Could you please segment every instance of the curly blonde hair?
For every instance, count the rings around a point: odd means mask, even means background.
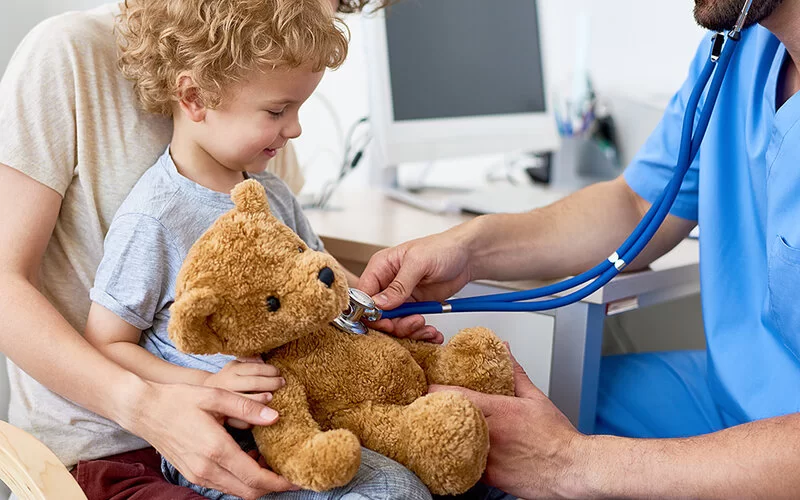
[[[218,106],[228,85],[241,81],[247,72],[258,69],[265,70],[281,67],[297,67],[310,64],[314,71],[339,67],[347,56],[349,33],[343,22],[335,16],[326,0],[138,0],[131,2],[125,1],[115,22],[119,51],[119,66],[125,76],[134,82],[135,92],[146,111],[170,115],[173,104],[179,97],[178,79],[181,73],[190,72],[203,104],[211,108]]]
[[[340,0],[339,3],[338,11],[342,13],[351,13],[360,12],[364,10],[368,10],[372,12],[376,11],[388,6],[397,0]]]

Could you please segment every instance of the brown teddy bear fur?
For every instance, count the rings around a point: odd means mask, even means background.
[[[446,346],[395,338],[370,329],[366,336],[343,332],[329,323],[348,307],[348,290],[345,275],[331,256],[312,250],[292,231],[271,215],[263,187],[254,180],[247,180],[231,192],[236,207],[219,218],[191,249],[179,274],[169,332],[178,349],[195,354],[222,353],[237,356],[259,355],[280,369],[287,385],[275,392],[271,406],[281,414],[276,424],[253,429],[259,450],[271,468],[303,488],[321,491],[348,484],[360,466],[360,444],[400,462],[418,475],[434,494],[456,494],[466,491],[479,480],[485,467],[489,445],[487,428],[483,415],[466,397],[454,392],[427,393],[428,383],[458,385],[489,393],[513,394],[512,367],[509,354],[498,338],[484,327],[460,331]]]

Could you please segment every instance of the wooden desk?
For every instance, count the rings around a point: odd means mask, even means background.
[[[603,325],[606,316],[632,309],[661,303],[699,293],[699,251],[697,241],[685,240],[672,251],[656,261],[645,271],[622,274],[581,302],[553,311],[538,313],[472,313],[468,315],[432,315],[427,319],[447,334],[455,333],[453,329],[445,330],[448,326],[483,325],[494,329],[500,336],[509,341],[516,356],[529,374],[538,374],[545,365],[550,377],[531,377],[582,432],[592,432],[594,427]],[[306,211],[313,226],[323,239],[329,252],[356,273],[361,272],[371,256],[379,250],[416,238],[440,232],[469,219],[467,215],[436,215],[390,200],[374,190],[339,192],[327,211]],[[543,284],[535,281],[485,282],[471,283],[458,295],[463,296],[533,288]],[[525,341],[538,335],[541,340],[541,327],[531,328],[535,318],[549,317],[552,324],[552,341],[539,341],[539,350],[550,348],[552,355],[545,361]]]

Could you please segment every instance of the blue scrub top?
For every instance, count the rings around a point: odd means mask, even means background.
[[[703,312],[707,342],[709,388],[727,426],[800,411],[800,125],[800,95],[794,95],[776,111],[776,87],[783,63],[789,59],[784,46],[767,30],[757,25],[745,31],[730,66],[702,146],[686,178],[671,214],[698,222],[701,229],[700,250],[700,272]],[[624,174],[631,189],[653,203],[670,179],[676,163],[685,104],[710,51],[710,34],[698,49],[685,84],[672,99],[659,125]]]

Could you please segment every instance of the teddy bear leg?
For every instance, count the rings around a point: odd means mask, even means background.
[[[303,488],[318,491],[323,491],[342,486],[351,481],[360,466],[361,450],[359,439],[350,431],[343,429],[337,429],[323,432],[310,414],[304,388],[291,374],[283,373],[286,383],[285,387],[275,392],[270,406],[278,412],[281,418],[271,426],[257,426],[252,430],[260,452],[270,467],[293,483]]]
[[[429,384],[455,385],[486,393],[510,395],[514,394],[512,363],[508,351],[501,341],[491,330],[481,327],[462,329],[444,347],[426,342],[402,339],[399,342],[410,351],[412,355],[425,372]]]
[[[365,403],[357,407],[337,412],[331,419],[335,426],[349,429],[358,435],[365,446],[399,462],[415,473],[434,494],[446,495],[463,493],[479,481],[485,468],[489,445],[488,430],[485,420],[479,409],[463,396],[454,392],[442,392],[425,395],[406,406]]]

